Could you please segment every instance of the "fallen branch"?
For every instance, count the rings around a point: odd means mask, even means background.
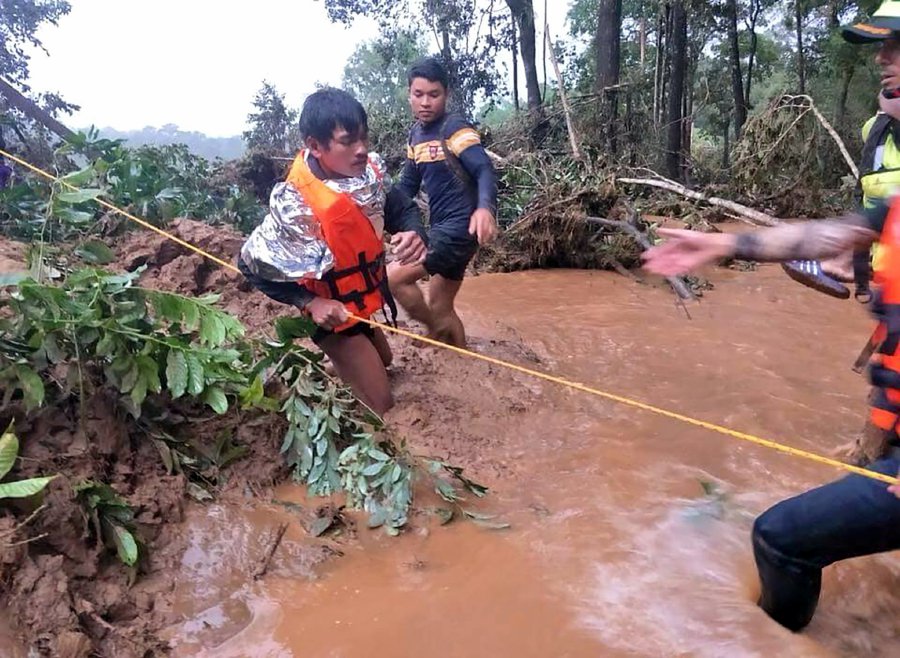
[[[545,16],[545,22],[544,29],[547,48],[550,58],[558,83],[559,89],[559,93],[563,108],[569,137],[574,159],[579,161],[583,160],[579,144],[572,117],[564,82],[554,50],[547,21]],[[590,163],[587,161],[588,168],[590,171]]]
[[[801,99],[808,103],[809,107],[821,124],[830,135],[837,145],[851,172],[857,180],[860,177],[859,170],[856,164],[850,155],[846,145],[832,126],[815,105],[812,98],[807,95],[790,96],[791,99]]]
[[[33,101],[22,94],[7,81],[0,76],[0,97],[4,98],[10,106],[20,111],[28,117],[44,126],[64,140],[71,141],[76,137],[75,133],[38,105]]]
[[[590,217],[583,217],[582,219],[587,222],[613,228],[624,231],[633,237],[643,249],[649,249],[652,245],[646,235],[637,228],[632,223],[620,220],[612,220],[604,218]],[[679,277],[664,277],[678,297],[682,300],[696,300],[697,298],[683,279]]]
[[[526,225],[528,221],[538,214],[548,209],[562,205],[566,205],[578,200],[583,196],[590,193],[592,190],[583,190],[575,194],[540,206],[534,210],[526,213],[521,216],[511,225],[505,231],[505,235],[519,230]]]
[[[644,284],[644,281],[633,272],[625,267],[622,263],[615,259],[611,259],[610,263],[614,270],[623,277],[628,278],[640,284]]]
[[[253,576],[254,580],[258,580],[264,576],[267,572],[273,557],[288,527],[288,523],[281,523],[277,529],[274,538],[267,551],[259,567]]]
[[[490,150],[491,149],[484,148],[486,153],[495,165],[503,167],[506,163],[506,159]]]
[[[732,201],[712,196],[708,196],[665,178],[661,177],[654,179],[618,178],[617,182],[633,185],[642,185],[654,187],[676,193],[688,198],[707,203],[711,205],[727,209],[736,214],[741,220],[755,225],[774,226],[780,224],[780,220],[769,215]]]

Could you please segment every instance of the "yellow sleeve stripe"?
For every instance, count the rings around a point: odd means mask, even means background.
[[[454,155],[458,156],[469,147],[480,144],[481,142],[479,135],[473,128],[465,127],[456,132],[447,139],[447,143],[450,150]]]
[[[413,160],[415,159],[415,152],[412,146],[408,145],[407,146],[407,158]]]

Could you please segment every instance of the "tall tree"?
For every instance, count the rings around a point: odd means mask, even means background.
[[[534,116],[541,115],[541,95],[537,69],[535,16],[534,11],[533,0],[505,0],[510,10],[513,20],[517,27],[518,39],[518,48],[521,54],[522,62],[524,68],[529,112]],[[517,47],[514,43],[513,48]]]
[[[734,128],[737,139],[747,118],[747,103],[744,93],[743,77],[741,67],[741,57],[739,45],[737,0],[726,0],[726,21],[729,45],[729,50],[734,112]]]
[[[499,21],[509,19],[495,10],[495,2],[482,3],[477,0],[396,0],[389,2],[382,0],[323,0],[330,19],[350,25],[358,16],[368,16],[376,20],[384,37],[391,38],[399,32],[412,30],[432,35],[439,54],[447,67],[454,93],[451,97],[452,110],[471,113],[476,98],[481,95],[491,100],[502,87],[502,78],[496,74],[496,63],[499,52],[508,48],[508,42],[495,36],[505,32],[493,29]]]
[[[749,35],[749,42],[748,61],[744,95],[745,103],[749,106],[751,102],[751,94],[753,75],[758,46],[758,41],[757,26],[761,16],[765,8],[764,0],[750,0],[750,4],[748,12],[746,16],[746,28]]]
[[[382,36],[374,40],[360,44],[348,60],[343,72],[342,87],[352,93],[370,110],[385,112],[404,112],[406,105],[408,68],[413,62],[426,54],[425,46],[417,33],[400,32],[389,37]]]
[[[794,22],[796,41],[797,69],[799,84],[799,91],[802,95],[806,93],[806,60],[804,48],[804,28],[805,6],[804,0],[794,0]]]
[[[249,114],[246,121],[251,128],[242,134],[248,147],[282,153],[291,153],[298,145],[297,126],[298,112],[286,105],[284,96],[270,83],[264,80],[262,86],[254,98],[253,105],[256,111]]]
[[[513,86],[512,93],[513,102],[516,113],[520,110],[519,87],[519,81],[518,68],[519,64],[518,49],[518,39],[515,21],[511,21],[511,37],[512,73],[512,82]]]
[[[620,52],[622,13],[622,0],[600,0],[598,4],[597,17],[597,25],[594,41],[595,75],[595,91],[600,92],[604,89],[616,86],[619,82],[621,57]]]
[[[601,120],[607,131],[606,144],[609,151],[614,153],[617,149],[616,138],[616,121],[618,114],[618,92],[616,88],[619,84],[621,60],[620,49],[622,13],[622,0],[600,0],[598,4],[597,17],[597,26],[594,38],[594,50],[595,72],[594,88],[596,93],[600,95],[601,113]]]
[[[667,111],[666,169],[670,179],[682,179],[684,114],[684,88],[687,65],[687,18],[684,0],[671,0],[671,67]]]

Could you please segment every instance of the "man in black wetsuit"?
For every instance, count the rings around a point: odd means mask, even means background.
[[[410,104],[417,121],[411,130],[406,163],[397,186],[410,198],[415,198],[422,187],[428,196],[430,214],[429,247],[424,263],[415,265],[389,264],[388,273],[391,292],[412,318],[426,325],[430,336],[456,346],[465,347],[465,330],[454,308],[454,302],[463,280],[466,268],[480,245],[492,241],[497,234],[496,213],[497,182],[492,164],[475,129],[460,116],[447,113],[448,77],[446,70],[437,60],[428,58],[413,64],[408,75]],[[416,282],[430,274],[427,302]]]

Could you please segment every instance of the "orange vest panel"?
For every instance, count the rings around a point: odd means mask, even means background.
[[[342,301],[351,313],[366,318],[383,308],[387,286],[384,261],[384,247],[371,222],[349,195],[333,190],[313,174],[306,161],[306,151],[302,151],[295,159],[287,179],[299,192],[320,224],[323,237],[334,257],[334,267],[321,280],[309,278],[297,281],[317,296]],[[334,330],[339,332],[358,322],[352,318]]]

